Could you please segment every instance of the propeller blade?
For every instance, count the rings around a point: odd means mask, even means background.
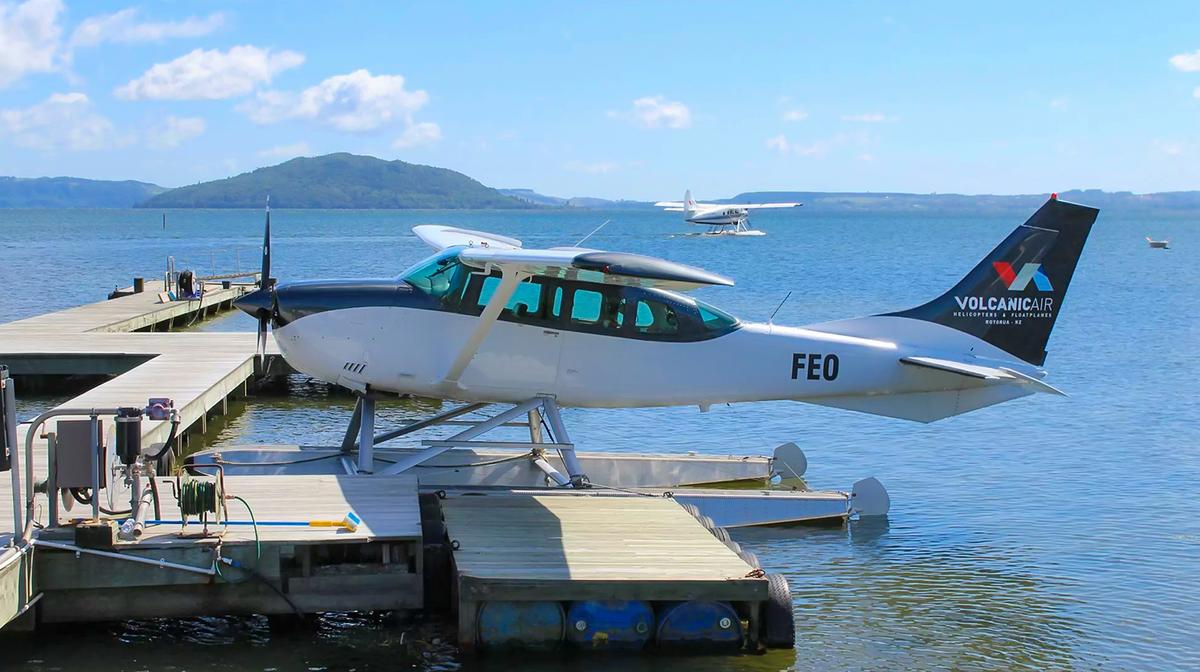
[[[262,253],[261,278],[261,286],[265,288],[269,286],[270,282],[270,221],[269,196],[268,195],[266,210],[266,218],[264,238]]]

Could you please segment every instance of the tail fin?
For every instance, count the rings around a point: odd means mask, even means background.
[[[683,207],[685,215],[690,215],[696,211],[696,203],[691,194],[690,190],[686,190],[684,198]]]
[[[922,320],[947,326],[977,337],[1032,364],[1042,366],[1046,355],[1045,348],[1084,245],[1099,211],[1094,208],[1060,201],[1054,196],[1013,232],[950,291],[922,306],[888,315]]]

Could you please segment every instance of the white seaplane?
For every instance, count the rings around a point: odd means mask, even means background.
[[[658,258],[574,247],[528,250],[515,238],[447,226],[419,225],[413,232],[438,252],[396,278],[275,283],[270,278],[270,220],[268,211],[263,260],[263,287],[238,299],[236,306],[259,319],[260,340],[270,324],[285,361],[301,372],[359,393],[363,447],[373,446],[373,395],[405,394],[470,402],[430,419],[430,424],[495,402],[513,406],[453,438],[465,441],[526,414],[539,412],[560,451],[567,475],[544,463],[538,465],[559,485],[586,484],[557,408],[561,407],[623,408],[697,405],[702,411],[714,404],[775,400],[793,400],[927,423],[1035,393],[1062,394],[1044,381],[1045,347],[1098,210],[1051,198],[949,291],[926,304],[908,310],[797,327],[742,321],[683,292],[701,287],[734,284],[732,280],[701,269]],[[387,467],[382,473],[402,472],[454,446],[447,440]]]
[[[719,204],[697,203],[688,189],[683,201],[663,201],[653,204],[669,212],[683,212],[685,222],[709,227],[708,231],[698,234],[708,236],[726,235],[745,236],[760,236],[767,235],[763,231],[751,228],[749,224],[749,211],[753,209],[768,209],[801,207],[803,203],[795,202],[732,204]]]

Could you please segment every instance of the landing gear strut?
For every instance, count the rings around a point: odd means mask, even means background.
[[[374,426],[376,397],[369,392],[360,395],[342,443],[342,451],[348,454],[354,449],[356,434],[358,448],[357,463],[352,463],[347,456],[343,461],[349,473],[375,474],[374,446],[392,439],[439,424],[469,424],[468,428],[445,439],[421,441],[424,450],[404,457],[377,473],[391,475],[405,472],[453,448],[523,448],[529,450],[533,464],[543,471],[550,480],[562,487],[584,488],[591,484],[583,471],[562,419],[560,410],[552,396],[540,396],[515,404],[485,420],[465,423],[453,418],[487,407],[486,403],[476,403],[460,406],[391,431],[376,435]],[[482,435],[501,426],[510,426],[523,415],[527,419],[530,436],[530,442],[491,441],[478,439]],[[546,459],[545,452],[548,447],[556,451],[566,471],[565,475]],[[551,442],[544,441],[543,428],[549,431]]]

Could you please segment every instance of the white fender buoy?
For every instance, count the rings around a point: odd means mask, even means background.
[[[851,506],[852,512],[858,513],[860,517],[871,516],[886,516],[890,508],[890,498],[886,489],[880,481],[873,477],[869,477],[852,484],[852,499]]]
[[[772,468],[774,472],[784,478],[802,478],[806,472],[808,464],[806,456],[802,450],[793,442],[785,442],[774,449]]]

